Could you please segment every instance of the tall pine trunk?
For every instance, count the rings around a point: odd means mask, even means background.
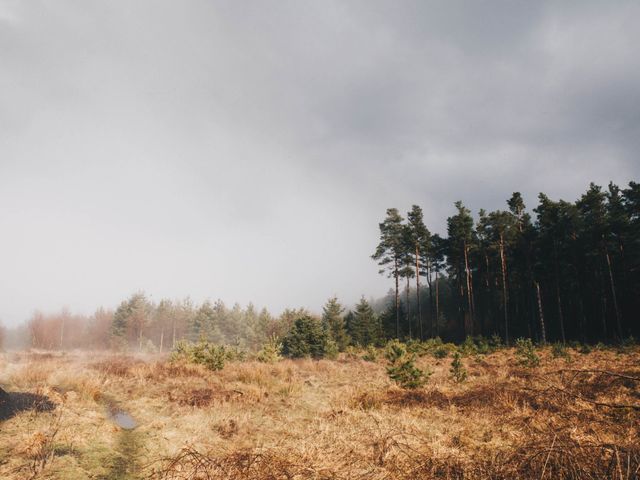
[[[464,252],[465,267],[466,279],[467,290],[468,312],[468,316],[465,316],[465,336],[473,335],[474,314],[473,310],[472,287],[471,272],[470,270],[468,256],[468,248],[465,240],[463,244]]]
[[[622,339],[622,332],[621,321],[618,303],[616,289],[612,269],[610,257],[605,245],[605,253],[607,264],[610,282],[614,307],[616,318],[616,324],[617,332],[619,339]]]
[[[561,334],[562,343],[565,344],[566,342],[565,333],[564,318],[562,309],[562,305],[560,292],[559,279],[559,271],[558,262],[557,245],[555,239],[553,243],[554,249],[554,265],[555,277],[556,297]]]
[[[418,315],[419,329],[419,337],[421,341],[424,340],[423,332],[422,313],[421,307],[420,288],[420,278],[419,247],[416,243],[416,250],[415,254],[416,262],[415,266],[416,284],[416,295]]]
[[[396,338],[400,340],[400,333],[399,335],[400,330],[399,313],[399,286],[398,263],[398,259],[394,257],[394,266],[395,288],[395,299],[396,321]]]
[[[542,301],[539,284],[538,282],[534,280],[535,285],[537,294],[537,300],[539,316],[540,326],[541,329],[542,343],[546,343],[546,332],[544,319]]]
[[[409,304],[410,298],[410,279],[409,275],[407,275],[406,280],[406,289],[405,296],[406,308],[405,317],[409,330],[409,339],[413,338],[412,337],[412,328],[410,316],[410,308]]]
[[[434,336],[434,332],[433,311],[434,307],[433,302],[433,289],[432,291],[433,286],[431,268],[431,262],[429,262],[427,268],[427,280],[429,292],[429,336],[432,337]]]
[[[435,325],[435,330],[436,336],[439,336],[439,272],[440,271],[436,270],[435,283],[436,292],[435,299],[435,308],[436,312]]]
[[[502,274],[503,306],[504,315],[505,335],[505,340],[507,347],[510,342],[509,336],[508,323],[508,293],[506,281],[506,261],[504,253],[504,238],[502,232],[500,235],[500,246],[501,270]]]

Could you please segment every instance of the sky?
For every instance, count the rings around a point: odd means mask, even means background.
[[[458,199],[472,210],[505,208],[512,191],[520,191],[532,209],[541,190],[553,197],[574,201],[592,181],[602,185],[640,180],[640,2],[631,1],[363,1],[56,0],[0,0],[0,322],[13,326],[29,318],[35,309],[54,311],[64,307],[88,315],[101,305],[114,307],[131,293],[142,290],[152,299],[189,297],[198,302],[208,298],[267,307],[275,314],[287,307],[303,306],[317,312],[328,297],[336,295],[349,306],[362,296],[381,297],[391,285],[370,257],[378,241],[378,225],[390,206],[406,213],[414,203],[423,207],[428,228],[442,234]]]

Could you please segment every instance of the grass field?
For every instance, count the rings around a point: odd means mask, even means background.
[[[271,364],[249,361],[228,363],[221,371],[210,371],[199,365],[169,362],[166,358],[93,353],[7,353],[0,355],[0,384],[11,395],[12,409],[5,408],[0,425],[0,478],[102,479],[149,478],[155,479],[222,478],[263,479],[409,479],[424,478],[481,479],[638,478],[640,459],[640,351],[636,348],[623,353],[600,349],[584,355],[571,350],[571,361],[553,357],[549,348],[539,351],[541,366],[532,369],[517,365],[512,348],[462,359],[469,378],[458,385],[449,376],[451,358],[420,357],[417,364],[434,372],[425,388],[402,391],[387,378],[384,359],[373,362],[343,355],[337,360],[284,360]],[[128,412],[138,424],[134,429],[123,429],[112,419],[114,412]]]

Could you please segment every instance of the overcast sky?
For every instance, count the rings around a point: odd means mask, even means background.
[[[196,302],[209,298],[267,307],[277,313],[286,306],[305,306],[317,312],[327,297],[336,294],[349,305],[361,296],[382,296],[391,285],[370,258],[378,239],[378,223],[391,205],[407,212],[413,202],[422,206],[430,230],[440,233],[458,198],[473,210],[501,208],[514,190],[522,191],[529,207],[534,208],[538,191],[573,201],[592,182],[640,180],[640,2],[444,1],[112,1],[0,1],[0,319],[11,326],[28,318],[35,308],[49,311],[69,306],[73,312],[90,313],[100,305],[113,306],[134,291],[143,290],[153,299],[191,296]]]

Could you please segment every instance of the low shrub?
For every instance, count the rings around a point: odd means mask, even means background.
[[[450,376],[455,383],[461,383],[465,381],[468,375],[466,370],[461,360],[462,356],[459,352],[455,352],[454,354],[452,363],[450,369]]]
[[[401,387],[407,389],[414,389],[423,386],[427,381],[432,372],[428,371],[423,371],[415,366],[415,355],[408,353],[405,345],[400,342],[395,341],[389,343],[386,350],[385,355],[388,362],[387,371],[388,376],[393,380]]]
[[[337,343],[337,342],[330,338],[329,337],[326,341],[325,348],[324,357],[330,359],[334,360],[338,357],[339,353],[339,347]]]
[[[432,355],[437,359],[442,359],[447,357],[449,353],[449,351],[446,347],[442,346],[439,346],[434,349]]]
[[[618,353],[627,353],[631,351],[637,344],[636,340],[633,336],[629,336],[629,337],[622,339],[619,344],[617,349]]]
[[[377,360],[378,354],[377,349],[373,346],[371,345],[366,348],[364,355],[362,357],[363,360],[370,362],[374,362]]]
[[[467,336],[462,344],[458,348],[458,352],[462,353],[463,355],[468,356],[473,355],[477,353],[477,349],[474,340],[471,336]]]
[[[518,338],[516,341],[516,355],[518,359],[518,364],[524,366],[531,368],[539,366],[540,362],[540,358],[535,351],[535,347],[533,343],[530,338]]]
[[[568,350],[564,344],[559,342],[555,342],[557,343],[552,344],[551,349],[552,356],[555,358],[563,358],[567,361],[571,361],[571,356]]]
[[[492,351],[495,351],[501,349],[504,345],[502,339],[499,335],[494,333],[489,340],[489,345]]]
[[[432,354],[435,358],[440,359],[446,358],[446,357],[455,352],[459,350],[458,349],[455,344],[451,343],[444,343],[432,350]]]
[[[282,359],[281,353],[282,353],[283,346],[282,344],[275,335],[270,337],[257,354],[256,359],[261,362],[266,363],[275,363]]]
[[[182,340],[177,342],[171,354],[171,361],[185,360],[189,362],[203,365],[212,370],[221,370],[227,360],[236,360],[241,354],[237,349],[229,348],[222,345],[218,345],[202,340],[197,343],[192,343]]]

